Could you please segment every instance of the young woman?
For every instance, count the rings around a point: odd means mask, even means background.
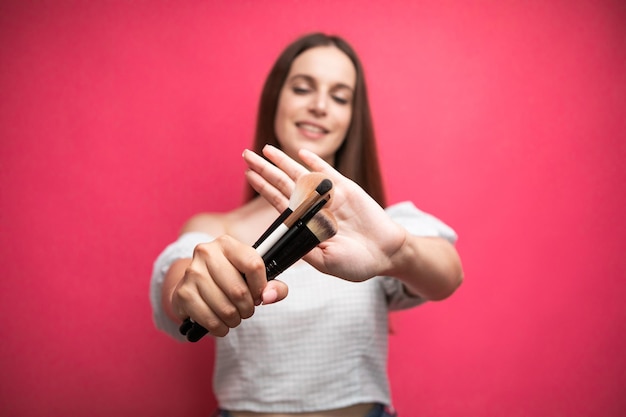
[[[397,204],[386,209],[362,67],[352,48],[342,38],[313,33],[290,44],[277,60],[265,84],[261,98],[254,150],[244,150],[243,157],[249,168],[246,175],[251,191],[247,203],[229,213],[205,213],[194,216],[185,224],[177,241],[167,247],[156,261],[150,290],[156,326],[182,340],[177,327],[188,316],[207,329],[216,341],[215,393],[223,416],[374,417],[392,415],[387,373],[387,311],[417,306],[427,300],[443,300],[452,294],[462,281],[462,266],[453,244],[457,236],[447,225],[408,202]],[[334,194],[328,207],[337,220],[337,234],[317,247],[275,280],[267,282],[263,261],[251,245],[288,205],[297,178],[311,171],[324,173],[333,183]]]

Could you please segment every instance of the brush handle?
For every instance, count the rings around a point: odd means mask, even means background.
[[[304,223],[300,222],[290,229],[266,255],[263,259],[266,267],[266,274],[268,281],[275,278],[291,266],[319,244],[320,240]]]
[[[182,325],[180,326],[179,331],[186,337],[189,342],[196,342],[200,340],[204,335],[208,334],[208,330],[199,324],[193,321],[189,318],[186,318]]]
[[[268,228],[258,239],[253,246],[256,250],[275,230],[281,224],[289,217],[293,211],[290,207],[284,210]]]
[[[256,249],[257,253],[262,256],[263,256],[280,240],[282,236],[288,232],[289,227],[283,223],[280,223],[273,231]]]

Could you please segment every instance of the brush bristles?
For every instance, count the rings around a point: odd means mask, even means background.
[[[324,179],[315,189],[310,191],[302,203],[293,211],[291,215],[285,219],[284,224],[286,227],[290,228],[306,213],[314,206],[323,199],[330,199],[331,196],[332,184],[329,179]],[[327,192],[321,195],[317,192],[318,187],[323,190],[327,188]],[[321,184],[326,182],[330,184],[330,188],[326,185]]]
[[[318,194],[323,195],[329,192],[332,188],[332,183],[329,179],[325,178],[325,179],[321,181],[319,185],[316,187],[316,191]]]
[[[317,190],[324,182],[326,188],[330,182],[330,187],[323,193],[319,193],[320,195],[332,190],[332,182],[326,178],[324,174],[317,172],[310,172],[299,177],[295,184],[295,188],[290,198],[289,205],[290,210],[294,210],[305,200],[312,190]]]
[[[295,227],[289,230],[274,247],[271,248],[263,257],[266,267],[266,275],[268,280],[273,279],[284,271],[304,256],[319,244],[335,235],[337,231],[337,224],[335,219],[331,212],[326,209],[322,209],[309,220],[306,224],[300,223]]]
[[[322,242],[334,236],[337,232],[337,223],[332,213],[327,209],[321,209],[307,224],[307,226],[320,242]]]

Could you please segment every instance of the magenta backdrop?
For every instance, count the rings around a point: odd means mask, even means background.
[[[225,2],[3,1],[0,7],[0,225],[3,278],[0,282],[2,317],[0,413],[4,416],[207,416],[215,401],[211,395],[212,341],[182,346],[153,328],[147,289],[153,260],[191,214],[206,210],[227,210],[239,204],[244,183],[241,150],[250,144],[258,94],[272,61],[287,42],[310,30],[340,33],[354,44],[365,64],[390,202],[408,199],[448,221],[458,232],[467,281],[451,299],[393,315],[390,364],[394,403],[403,416],[623,416],[626,412],[626,313],[625,198],[626,124],[626,9],[623,1],[380,1],[239,1]]]

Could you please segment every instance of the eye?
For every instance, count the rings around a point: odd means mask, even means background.
[[[333,101],[340,105],[348,105],[352,103],[353,97],[353,93],[351,89],[341,86],[331,89],[330,94]]]
[[[293,92],[298,95],[303,95],[308,93],[309,91],[310,93],[310,88],[301,86],[293,86],[292,89]]]
[[[339,96],[333,95],[332,97],[334,101],[340,104],[344,105],[349,103],[349,101],[347,98]]]

